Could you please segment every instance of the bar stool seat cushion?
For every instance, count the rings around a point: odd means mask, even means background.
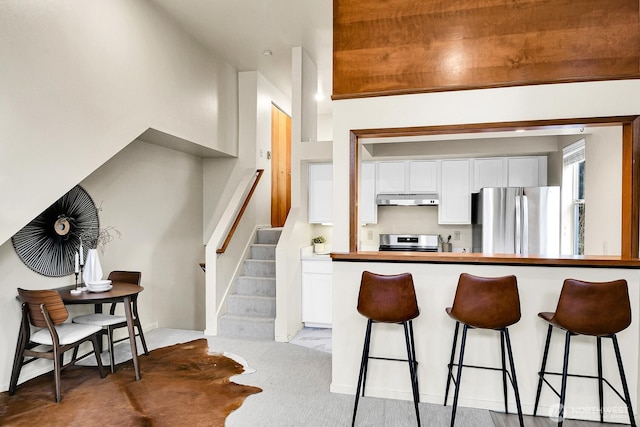
[[[631,311],[627,283],[623,280],[607,282],[589,282],[573,279],[565,279],[555,312],[540,312],[538,316],[557,327],[576,334],[595,336],[609,336],[617,333],[627,328],[631,322]]]
[[[420,313],[416,298],[415,291],[411,275],[407,273],[399,275],[381,275],[365,271],[362,276],[357,308],[358,312],[367,318],[377,322],[388,323],[399,323],[408,321],[417,317]]]
[[[455,320],[475,328],[488,329],[501,329],[517,323],[521,319],[520,305],[515,276],[495,277],[484,277],[474,276],[463,272],[459,279],[453,306],[446,308],[446,313]]]

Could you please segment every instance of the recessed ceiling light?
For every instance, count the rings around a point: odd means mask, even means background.
[[[272,56],[272,51],[268,49],[266,49],[263,51],[263,55],[266,57],[268,57]]]
[[[520,133],[527,131],[524,129],[518,129],[516,130],[515,131],[515,132]]]

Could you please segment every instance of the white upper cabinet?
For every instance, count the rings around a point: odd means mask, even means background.
[[[366,224],[377,223],[376,189],[376,171],[375,164],[371,162],[364,162],[361,164],[360,177],[360,184],[358,196],[358,202],[359,224]]]
[[[410,193],[422,193],[437,192],[437,161],[408,161],[406,164],[406,170],[408,178],[408,186],[407,191]]]
[[[508,158],[508,180],[507,185],[511,187],[524,187],[547,186],[547,158],[543,156],[537,157],[514,157]]]
[[[309,223],[332,223],[333,184],[332,163],[310,163],[308,166],[309,177],[308,175],[308,196],[309,200],[308,209],[308,219]]]
[[[547,185],[547,158],[544,156],[529,156],[525,157],[512,157],[490,158],[472,159],[472,192],[478,192],[481,188],[488,187],[528,187],[543,186]]]
[[[465,159],[458,160],[441,160],[441,181],[440,204],[438,211],[439,224],[470,224],[471,220],[471,199],[470,170],[471,160]]]
[[[436,192],[438,185],[438,174],[437,169],[438,161],[419,161],[390,161],[376,162],[376,181],[378,194],[413,193],[421,193]]]
[[[405,161],[398,161],[394,162],[376,162],[376,182],[377,192],[386,194],[403,193],[405,190]]]
[[[490,187],[502,187],[507,186],[507,158],[485,158],[481,159],[472,159],[473,176],[472,192],[479,192],[481,188]]]

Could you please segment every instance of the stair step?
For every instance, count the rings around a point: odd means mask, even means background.
[[[257,230],[256,243],[261,244],[277,244],[283,228],[263,228]]]
[[[275,259],[276,244],[252,244],[250,247],[250,259],[272,260],[276,260]]]
[[[275,340],[275,319],[271,318],[267,318],[246,316],[236,316],[227,314],[222,316],[219,320],[219,325],[218,334],[224,337],[245,338],[271,340]]]
[[[276,279],[273,277],[264,277],[238,276],[236,283],[236,293],[242,295],[247,295],[271,297],[276,297]]]
[[[249,316],[254,316],[275,318],[276,312],[276,301],[275,297],[254,296],[234,294],[229,296],[228,301],[228,313],[232,315]]]
[[[260,277],[275,277],[276,273],[276,264],[275,260],[260,260],[246,259],[243,264],[243,275],[247,276]]]

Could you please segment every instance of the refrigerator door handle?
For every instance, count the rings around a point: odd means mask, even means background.
[[[522,201],[521,204],[522,226],[522,241],[521,254],[528,255],[528,251],[529,245],[528,243],[529,239],[529,220],[528,215],[529,211],[528,206],[528,199],[526,195],[521,196]]]
[[[521,236],[521,229],[522,213],[521,200],[522,196],[517,195],[515,198],[515,254],[521,254],[522,249],[521,244],[522,237]]]

